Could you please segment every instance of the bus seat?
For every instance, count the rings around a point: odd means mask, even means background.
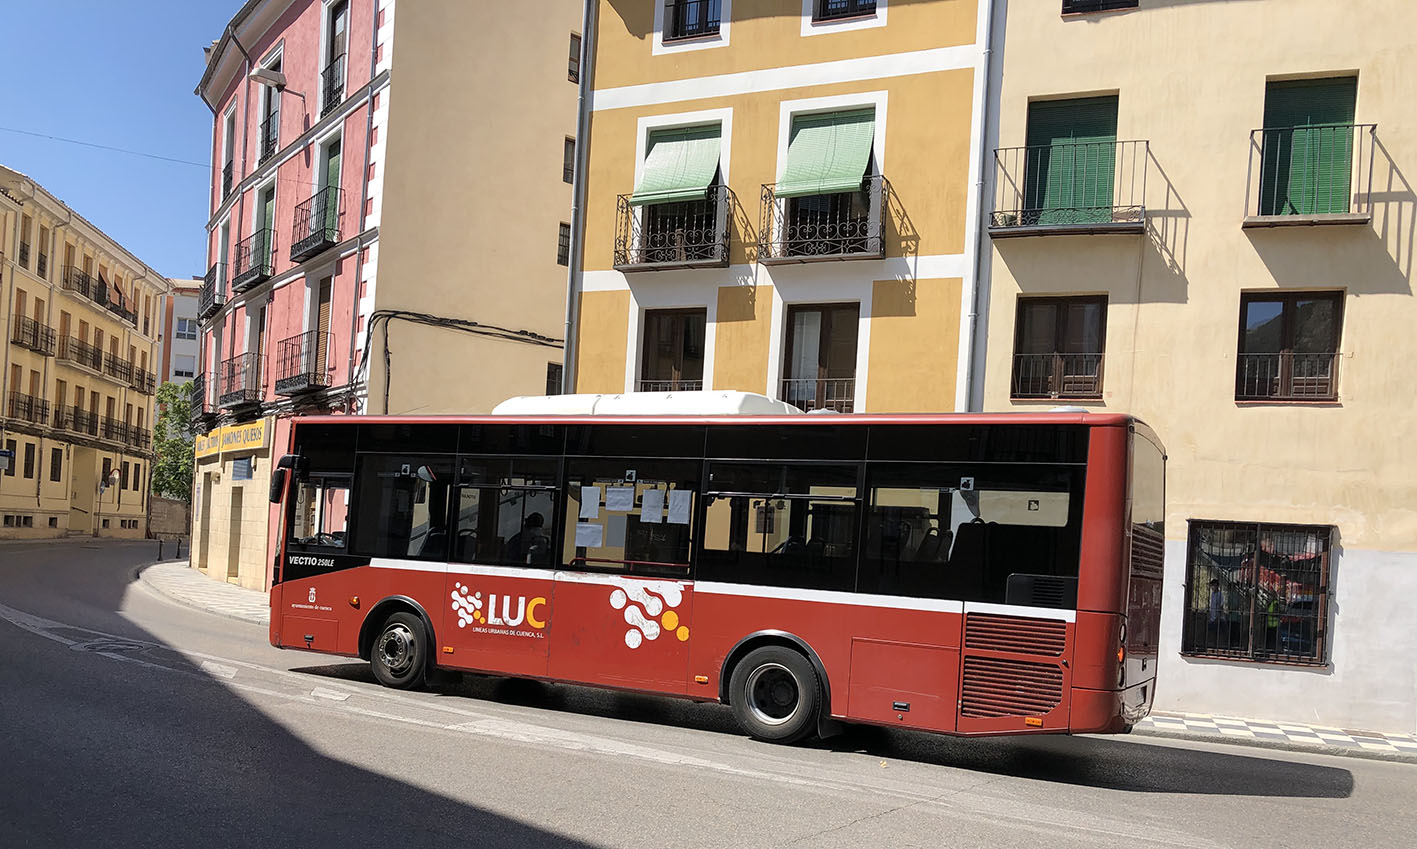
[[[966,600],[983,600],[981,595],[983,587],[985,569],[989,548],[991,526],[987,525],[981,520],[977,519],[959,526],[956,531],[949,556],[949,581],[955,591],[954,596]]]

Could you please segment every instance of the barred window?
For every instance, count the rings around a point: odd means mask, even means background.
[[[1182,654],[1249,661],[1319,664],[1326,662],[1327,599],[1332,527],[1286,524],[1194,521],[1190,523],[1187,561],[1186,616],[1183,626]]]

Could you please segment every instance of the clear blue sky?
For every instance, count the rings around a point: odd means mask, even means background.
[[[200,163],[210,160],[211,113],[193,91],[203,71],[202,47],[218,37],[243,0],[0,0],[4,45],[0,58],[0,127],[69,138]],[[209,172],[205,168],[159,161],[0,130],[0,163],[29,175],[160,273],[172,278],[205,274],[204,224],[206,220]]]

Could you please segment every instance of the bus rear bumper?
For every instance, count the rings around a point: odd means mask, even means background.
[[[1069,731],[1075,734],[1090,733],[1109,734],[1126,733],[1131,725],[1123,715],[1123,692],[1116,690],[1097,690],[1073,688],[1069,724]]]

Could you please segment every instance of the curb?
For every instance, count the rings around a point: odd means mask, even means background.
[[[268,627],[270,619],[245,616],[204,606],[186,597],[168,591],[146,576],[147,570],[153,566],[189,562],[187,558],[181,558],[139,565],[132,570],[132,580],[139,581],[151,591],[163,598],[188,608],[234,621]]]
[[[1417,764],[1417,754],[1408,754],[1397,752],[1383,752],[1360,748],[1329,745],[1317,745],[1226,735],[1182,732],[1135,726],[1130,733],[1134,735],[1222,744],[1307,754],[1317,754],[1412,764]]]

